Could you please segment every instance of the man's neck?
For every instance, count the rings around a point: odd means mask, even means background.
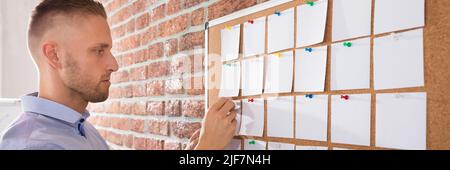
[[[40,84],[39,93],[38,92],[38,97],[53,101],[66,106],[76,111],[81,114],[85,112],[88,102],[83,99],[82,98],[78,93],[66,88],[67,87],[52,87],[52,85],[44,84],[46,85]]]

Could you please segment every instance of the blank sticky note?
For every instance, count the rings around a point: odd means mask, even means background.
[[[313,95],[312,98],[304,96],[296,96],[296,139],[302,139],[320,141],[327,141],[327,133],[328,101],[328,95]]]
[[[294,8],[293,8],[283,11],[279,11],[281,15],[273,14],[269,16],[268,17],[268,52],[271,53],[287,49],[294,48],[294,37],[295,39],[294,32]]]
[[[266,70],[266,76],[264,92],[267,93],[287,93],[292,92],[293,76],[293,51],[283,53],[271,55],[267,57]]]
[[[294,128],[294,96],[285,96],[283,97],[276,97],[268,98],[267,103],[267,135],[270,137],[293,138],[294,138],[293,128]]]
[[[398,149],[421,150],[426,150],[426,116],[427,118],[426,109],[426,93],[401,93],[399,94],[377,94],[376,99],[376,146],[380,147]]]
[[[248,139],[244,139],[244,150],[266,150],[266,143],[268,142],[258,140]]]
[[[240,100],[234,100],[232,101],[236,104],[235,105],[236,118],[235,118],[237,122],[236,124],[235,135],[239,135],[240,128],[241,124],[242,112],[241,113],[242,108],[242,104]]]
[[[268,150],[294,150],[295,148],[295,144],[284,143],[276,142],[268,142]]]
[[[250,59],[242,61],[242,95],[245,96],[257,95],[262,94],[263,85],[264,65],[264,57],[258,57],[260,58]]]
[[[370,35],[371,31],[371,22],[372,0],[333,0],[333,5],[332,38],[333,42],[354,38],[366,36]]]
[[[265,50],[265,43],[266,21],[266,17],[260,17],[262,18],[254,19],[252,23],[248,22],[244,24],[243,47],[243,51],[244,57],[254,56],[257,55],[264,54]]]
[[[301,5],[297,7],[297,24],[298,22],[297,31],[297,40],[296,47],[303,47],[312,45],[320,43],[324,41],[326,22],[327,18],[328,0],[320,0],[315,2],[313,6],[307,4]]]
[[[242,135],[253,136],[257,136],[262,137],[263,133],[264,123],[264,100],[262,99],[247,99],[242,101],[242,113],[240,130],[239,134]]]
[[[296,150],[328,150],[328,147],[324,146],[296,146]]]
[[[240,29],[240,25],[234,25],[236,26],[231,26],[221,30],[221,51],[222,61],[227,61],[236,59],[239,57]]]
[[[232,97],[237,96],[239,95],[240,83],[240,62],[234,62],[236,63],[224,64],[222,66],[221,83],[221,86],[219,94],[220,97]]]
[[[423,47],[423,29],[416,30],[378,38],[374,39],[374,81],[375,89],[389,89],[396,88],[419,87],[424,86],[424,54]]]
[[[232,139],[230,143],[226,149],[224,150],[241,150],[241,140],[239,139]]]
[[[300,50],[296,50],[295,65],[295,79],[294,88],[295,92],[323,92],[325,89],[326,67],[327,63],[327,46],[322,47],[312,48],[311,47],[312,51],[310,52],[304,49]]]
[[[331,117],[331,140],[333,143],[337,143],[359,145],[364,145],[366,146],[370,145],[370,116],[371,94],[358,94],[356,95],[348,95],[348,100],[343,99],[341,95],[336,95],[332,96]]]
[[[375,34],[379,34],[383,33],[390,32],[412,28],[421,27],[425,25],[425,0],[375,0],[375,9],[374,26],[374,30]]]
[[[357,40],[350,42],[345,43],[351,43],[351,47],[345,46],[341,43],[337,43],[332,45],[331,56],[332,54],[331,71],[331,89],[334,90],[366,89],[370,89],[370,38],[363,39]]]

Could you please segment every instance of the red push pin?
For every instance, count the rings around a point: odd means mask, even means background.
[[[252,24],[254,24],[254,21],[252,20],[247,21]]]
[[[348,100],[349,100],[349,96],[347,95],[341,95],[341,99]]]
[[[254,102],[254,99],[248,99],[248,102]]]

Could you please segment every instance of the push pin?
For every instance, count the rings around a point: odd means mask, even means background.
[[[228,30],[231,30],[233,28],[230,26],[226,26],[227,31]]]
[[[341,99],[348,100],[349,100],[349,96],[347,95],[341,95]]]
[[[254,99],[248,99],[248,102],[254,102]]]
[[[313,98],[313,94],[306,94],[305,97],[308,98],[312,99]]]
[[[279,58],[279,59],[283,57],[284,56],[280,53],[275,53],[277,54],[273,54],[278,58]]]
[[[309,1],[308,1],[305,3],[311,6],[314,6],[315,4],[315,2]]]
[[[346,47],[352,47],[353,44],[350,42],[345,42],[342,44]]]
[[[253,141],[249,141],[249,144],[254,145],[256,144],[256,141],[252,140]]]
[[[281,16],[281,12],[275,12],[276,15]]]
[[[305,52],[306,51],[311,53],[313,50],[312,48],[305,48]]]
[[[249,20],[248,23],[254,24],[254,21],[253,20]]]

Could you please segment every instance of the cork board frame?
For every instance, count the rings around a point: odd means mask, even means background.
[[[235,97],[232,99],[239,100],[251,98],[265,98],[276,96],[303,96],[306,94],[325,95],[329,96],[328,105],[327,138],[327,142],[304,140],[295,138],[295,109],[293,114],[294,126],[294,138],[290,139],[284,138],[267,137],[267,108],[264,108],[264,130],[263,137],[241,136],[236,136],[235,139],[252,139],[270,142],[278,142],[309,146],[323,146],[331,149],[335,147],[353,149],[376,150],[383,150],[388,148],[383,148],[375,147],[375,116],[376,112],[375,108],[376,94],[387,93],[420,92],[427,92],[427,149],[431,150],[450,149],[450,89],[450,79],[450,34],[450,1],[440,0],[425,0],[425,9],[424,46],[424,56],[425,86],[423,87],[381,90],[374,90],[373,53],[373,42],[374,38],[388,35],[389,33],[374,35],[374,12],[375,0],[372,0],[372,27],[370,36],[355,38],[347,41],[370,37],[371,41],[370,70],[370,89],[362,90],[354,90],[332,91],[330,87],[331,74],[331,48],[328,49],[325,92],[315,93],[300,93],[294,92],[274,95],[272,94],[264,94],[255,96]],[[371,105],[370,146],[362,146],[332,143],[331,138],[331,95],[342,95],[344,94],[371,94],[372,101]],[[220,85],[221,65],[224,64],[243,60],[242,55],[236,60],[225,62],[220,61],[220,30],[230,26],[241,24],[253,19],[266,16],[270,15],[277,11],[282,11],[306,3],[306,0],[293,0],[259,11],[253,12],[247,15],[235,17],[228,21],[223,18],[219,18],[215,24],[209,27],[207,22],[206,31],[206,61],[206,97],[208,107],[218,99]],[[333,0],[329,0],[327,23],[324,43],[309,47],[328,46],[338,42],[331,42]],[[294,51],[295,57],[295,49],[304,49],[302,48],[294,48],[281,51]],[[420,28],[412,28],[412,29],[397,31],[395,33],[418,29]],[[265,48],[265,53],[267,56],[267,39],[266,37]],[[242,36],[241,37],[240,55],[242,52]],[[241,36],[243,33],[243,26],[241,25]],[[235,13],[242,13],[241,10]],[[268,104],[265,100],[265,107]],[[297,34],[295,30],[294,37]],[[294,12],[297,13],[296,7]]]

